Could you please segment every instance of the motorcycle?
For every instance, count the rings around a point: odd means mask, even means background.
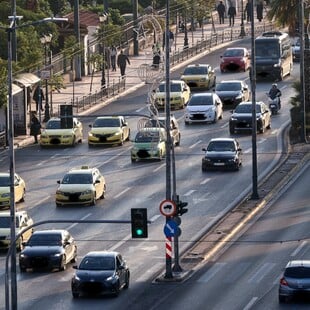
[[[268,98],[268,102],[269,108],[271,111],[272,115],[276,115],[281,108],[280,97],[281,96],[280,94],[276,96],[276,97],[272,99],[269,95],[269,93],[266,93],[266,94]]]

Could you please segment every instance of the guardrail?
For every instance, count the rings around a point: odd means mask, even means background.
[[[172,67],[204,51],[207,51],[220,44],[233,41],[251,36],[250,29],[249,27],[245,27],[245,36],[240,37],[240,29],[233,28],[208,34],[202,39],[197,41],[193,46],[186,48],[175,50],[170,56],[170,66]],[[90,93],[80,98],[76,97],[75,102],[66,103],[65,104],[73,104],[73,113],[76,114],[87,109],[92,106],[121,93],[126,90],[126,79],[120,79],[117,82],[113,81],[98,92]],[[262,23],[255,27],[255,37],[264,32],[273,30],[275,26],[271,23]]]
[[[6,145],[6,133],[5,131],[1,131],[0,134],[0,147],[5,147]]]

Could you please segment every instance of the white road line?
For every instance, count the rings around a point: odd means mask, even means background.
[[[165,167],[166,164],[164,163],[154,169],[153,172],[156,172],[164,167]]]
[[[247,310],[251,309],[251,308],[255,303],[258,298],[259,297],[253,297],[250,301],[243,309],[243,310]]]
[[[49,196],[46,196],[40,200],[38,201],[34,204],[32,205],[35,206],[40,205],[42,203],[50,199],[51,195],[47,195]]]
[[[146,108],[144,107],[142,107],[138,109],[134,112],[140,113],[138,112],[140,112],[144,109]]]
[[[290,256],[292,257],[296,256],[307,243],[307,241],[303,241],[293,252]]]
[[[123,190],[123,191],[118,194],[114,196],[114,198],[118,198],[125,193],[131,189],[131,187],[129,187]]]
[[[229,124],[227,121],[226,123],[220,126],[220,128],[224,128],[228,127],[228,123]]]
[[[268,139],[263,138],[261,139],[257,142],[258,144],[263,143]]]
[[[149,269],[145,271],[147,272],[145,272],[139,277],[134,281],[136,282],[144,282],[146,281],[156,273],[156,271],[160,270],[162,266],[162,263],[158,263],[154,265]]]
[[[199,183],[201,184],[199,185],[204,185],[205,184],[211,180],[211,178],[207,178],[205,179]]]
[[[189,196],[197,190],[189,190],[188,192],[183,195],[185,196]]]
[[[278,130],[276,129],[272,131],[271,134],[275,135],[276,133],[277,135]]]
[[[211,267],[208,271],[197,280],[198,283],[208,283],[215,275],[217,273],[227,264],[225,263],[216,263],[215,265]]]
[[[122,245],[128,240],[131,239],[131,234],[128,235],[122,240],[117,243],[108,250],[113,251],[115,250]]]
[[[252,148],[249,148],[247,149],[242,153],[250,153],[252,150]]]
[[[74,223],[70,225],[67,229],[68,230],[69,230],[76,226],[80,224],[81,223]],[[93,214],[91,213],[88,214],[81,218],[81,220],[84,220]]]
[[[154,222],[160,217],[162,216],[159,214],[155,215],[149,220],[152,222]]]
[[[275,263],[265,263],[251,276],[247,282],[250,283],[259,283],[262,279],[273,267],[274,269]]]
[[[190,146],[188,147],[191,149],[195,147],[200,144],[201,144],[202,140],[200,140]]]

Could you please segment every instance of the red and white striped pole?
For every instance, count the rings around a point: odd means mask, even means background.
[[[165,278],[171,279],[172,277],[173,279],[172,270],[172,237],[167,237],[166,235],[166,271]]]

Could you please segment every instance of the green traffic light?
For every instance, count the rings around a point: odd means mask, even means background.
[[[140,236],[143,235],[143,229],[138,229],[140,228],[136,229],[136,235]]]

